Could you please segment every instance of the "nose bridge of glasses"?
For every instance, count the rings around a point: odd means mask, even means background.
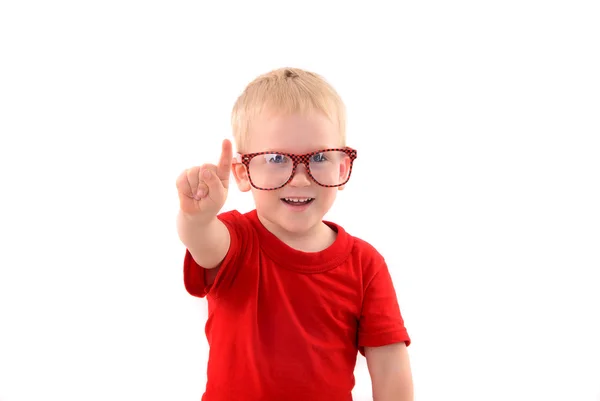
[[[293,175],[296,175],[299,171],[303,170],[305,174],[309,167],[309,158],[305,155],[292,155],[291,157],[293,161],[294,168]]]

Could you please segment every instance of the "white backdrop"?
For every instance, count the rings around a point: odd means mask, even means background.
[[[182,279],[183,248],[176,235],[176,176],[187,166],[218,160],[221,139],[230,136],[229,113],[236,97],[254,76],[281,66],[296,66],[322,73],[340,92],[349,107],[349,144],[360,151],[351,182],[327,217],[376,246],[389,262],[412,343],[410,348],[417,401],[545,400],[600,401],[600,79],[600,33],[597,1],[413,2],[236,2],[154,1],[11,1],[0,4],[0,401],[198,400],[204,387],[207,348],[204,333],[206,302],[186,294]],[[370,382],[364,358],[358,357],[356,400],[370,400]],[[251,196],[233,190],[225,208],[251,209]]]

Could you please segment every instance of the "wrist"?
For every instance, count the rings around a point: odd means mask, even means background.
[[[217,219],[216,215],[212,214],[198,213],[193,214],[187,213],[181,210],[179,212],[179,217],[180,221],[186,223],[184,224],[189,224],[195,227],[206,226],[208,225]]]

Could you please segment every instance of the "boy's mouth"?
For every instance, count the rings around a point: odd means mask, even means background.
[[[291,198],[281,198],[282,201],[287,204],[294,206],[302,206],[307,205],[311,203],[316,199],[314,198],[310,198],[306,197],[302,198],[298,197],[295,197]]]

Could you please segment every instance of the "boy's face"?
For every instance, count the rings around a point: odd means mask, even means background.
[[[233,170],[238,186],[243,191],[252,191],[258,215],[266,226],[276,234],[306,234],[320,225],[324,216],[332,206],[339,188],[333,187],[324,187],[314,182],[308,174],[304,164],[298,164],[290,182],[281,188],[273,190],[263,190],[254,188],[251,184],[245,167],[241,164],[235,164]],[[305,116],[297,114],[286,115],[266,112],[252,122],[244,154],[263,152],[276,152],[296,154],[304,154],[324,149],[339,148],[343,146],[337,125],[329,121],[326,116],[314,112]],[[250,173],[256,186],[259,180],[275,182],[279,179],[278,185],[290,175],[288,168],[292,163],[281,157],[267,156],[261,155],[252,160],[250,167]],[[338,171],[328,175],[314,167],[313,175],[321,177],[322,181],[328,180],[337,182],[350,169],[350,159],[338,163]],[[313,160],[317,163],[324,159],[318,154]],[[269,176],[262,172],[269,170]],[[309,203],[302,203],[309,198]],[[277,169],[282,170],[280,175]]]

